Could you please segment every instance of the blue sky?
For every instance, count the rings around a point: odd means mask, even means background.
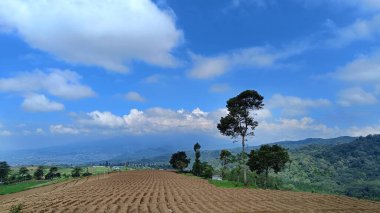
[[[0,3],[0,133],[1,150],[49,146],[105,138],[124,138],[127,144],[129,140],[155,138],[159,141],[170,141],[170,137],[194,141],[200,138],[207,149],[231,145],[231,141],[218,133],[216,126],[219,118],[225,115],[225,101],[246,89],[255,89],[265,97],[265,108],[255,116],[259,123],[254,140],[249,141],[251,145],[282,140],[293,140],[314,137],[326,138],[344,135],[355,136],[380,133],[380,112],[379,108],[380,88],[380,2],[375,0],[285,0],[212,0],[208,1],[144,0],[76,1],[6,0]]]

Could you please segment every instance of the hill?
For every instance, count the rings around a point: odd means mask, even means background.
[[[103,163],[107,161],[115,163],[133,162],[144,163],[167,163],[172,153],[177,150],[189,150],[188,155],[193,156],[192,149],[194,136],[188,135],[185,140],[184,138],[171,137],[164,141],[160,141],[156,143],[151,143],[157,139],[152,137],[147,141],[139,139],[138,137],[127,140],[124,138],[112,138],[105,140],[85,141],[68,144],[37,149],[18,150],[10,151],[0,151],[0,161],[4,160],[13,165],[63,165],[94,164]],[[309,144],[319,143],[326,144],[344,143],[348,141],[352,141],[355,138],[347,137],[342,137],[333,139],[307,139],[299,141],[288,141],[278,142],[291,149]],[[211,147],[218,147],[222,144],[234,145],[228,141],[217,141],[213,138],[207,137],[202,138],[197,138],[201,141],[207,141],[207,144],[202,144],[204,150]],[[219,150],[211,150],[209,151],[204,151],[203,158],[208,161],[215,160],[219,154]],[[235,153],[240,152],[240,148],[234,148],[230,150]],[[250,150],[255,147],[249,147]],[[240,144],[235,144],[236,147]]]
[[[271,175],[272,187],[300,191],[304,191],[346,195],[361,198],[380,200],[380,165],[380,135],[368,135],[370,136],[357,138],[349,137],[341,137],[329,139],[324,139],[312,138],[299,141],[286,141],[273,143],[288,148],[291,159],[291,163],[287,166],[285,170],[277,175],[273,173]],[[201,150],[201,160],[209,163],[216,169],[220,168],[220,163],[218,159],[220,150]],[[167,154],[158,157],[142,159],[134,162],[139,163],[166,163],[169,161],[171,154]],[[191,158],[194,158],[194,151],[186,151],[187,155]],[[229,149],[232,153],[236,153],[240,152],[240,148]],[[258,146],[248,147],[248,151],[258,148]]]
[[[298,149],[312,144],[319,145],[335,145],[348,143],[354,141],[356,137],[343,136],[341,137],[327,139],[317,138],[310,138],[302,140],[294,141],[282,141],[269,144],[278,144],[290,150]],[[220,149],[216,150],[201,150],[202,155],[201,156],[201,161],[206,161],[210,163],[215,167],[219,167],[219,162],[218,158],[221,150]],[[172,153],[165,153],[165,154],[153,157],[147,158],[137,159],[132,162],[136,163],[168,163],[170,159]],[[234,148],[228,149],[230,151],[234,154],[241,153],[241,147]],[[124,156],[124,159],[120,156],[117,157],[110,160],[112,162],[122,161],[121,159],[126,160]],[[185,153],[191,158],[193,158],[194,154],[193,150],[189,150]],[[259,146],[250,146],[246,148],[247,152],[250,152],[250,150],[259,148]]]
[[[366,137],[360,137],[352,142],[348,143],[332,145],[325,145],[315,144],[290,151],[292,162],[285,172],[279,174],[278,176],[288,187],[303,190],[342,194],[362,198],[374,199],[379,200],[380,196],[380,135],[370,135]]]

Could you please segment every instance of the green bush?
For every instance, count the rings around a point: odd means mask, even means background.
[[[206,178],[212,178],[214,170],[213,167],[206,162],[202,162],[204,163],[201,163],[201,168],[200,166],[201,172],[201,177]]]
[[[86,172],[81,175],[84,177],[91,176],[93,174],[89,172]]]
[[[13,205],[11,207],[9,213],[21,213],[23,208],[23,204],[19,203],[21,204]]]
[[[82,168],[80,167],[75,167],[71,172],[71,176],[74,177],[80,177],[81,176]]]

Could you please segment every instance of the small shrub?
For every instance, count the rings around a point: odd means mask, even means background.
[[[214,171],[212,166],[208,164],[206,163],[208,162],[204,162],[202,163],[201,164],[201,177],[206,178],[212,178],[213,174]]]
[[[13,205],[11,207],[9,213],[21,213],[23,208],[23,204],[19,203],[21,204]]]
[[[89,172],[86,172],[82,174],[83,177],[90,176],[93,174]]]
[[[71,172],[71,176],[75,178],[76,177],[80,177],[81,176],[82,168],[80,167],[75,167]]]

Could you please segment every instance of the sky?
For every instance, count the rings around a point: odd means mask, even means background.
[[[255,112],[254,117],[259,123],[254,137],[249,139],[248,144],[253,145],[284,140],[296,140],[314,137],[327,138],[346,135],[355,136],[380,133],[380,0],[195,0],[80,0],[64,1],[28,0],[2,0],[0,7],[0,150],[36,148],[102,139],[123,138],[127,144],[133,140],[151,140],[155,144],[175,138],[175,143],[198,140],[208,148],[224,147],[232,144],[231,140],[218,132],[216,126],[221,116],[226,115],[226,101],[247,89],[254,89],[264,96],[265,109]]]

